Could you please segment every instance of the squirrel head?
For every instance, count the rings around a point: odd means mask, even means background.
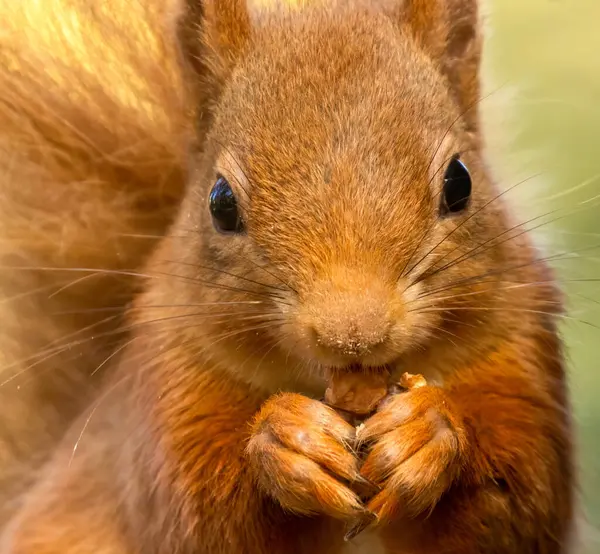
[[[178,298],[190,316],[182,334],[225,366],[251,374],[254,381],[281,384],[287,379],[308,380],[324,367],[392,365],[415,351],[426,350],[435,341],[452,342],[450,301],[454,307],[478,286],[480,276],[499,266],[507,255],[503,248],[485,248],[475,257],[469,250],[494,238],[505,228],[503,212],[482,160],[478,113],[481,42],[476,0],[343,1],[267,7],[236,0],[209,0],[203,3],[198,25],[187,25],[185,44],[197,44],[192,61],[199,75],[199,120],[209,127],[194,156],[189,192],[172,232],[182,240],[166,240],[156,258],[180,278],[156,282],[153,300]],[[476,300],[479,304],[491,295],[481,294]]]

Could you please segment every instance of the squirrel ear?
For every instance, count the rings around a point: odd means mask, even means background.
[[[177,32],[185,69],[190,77],[188,81],[195,104],[196,133],[200,138],[204,137],[212,124],[213,106],[236,63],[243,51],[250,36],[251,30],[250,20],[245,0],[176,0],[181,2],[177,20]]]
[[[244,49],[250,37],[251,31],[251,24],[246,0],[202,0],[203,14],[202,24],[204,44],[208,49],[219,61],[225,71],[230,71]]]
[[[478,10],[478,0],[405,0],[402,4],[402,22],[408,26],[417,40],[438,66],[449,82],[470,131],[476,132],[478,125],[478,102],[480,94],[479,74],[481,57],[482,41]]]
[[[180,20],[179,31],[180,41],[186,58],[194,70],[205,78],[213,79],[221,83],[232,69],[243,50],[250,36],[251,30],[251,24],[246,0],[185,0],[185,7]]]

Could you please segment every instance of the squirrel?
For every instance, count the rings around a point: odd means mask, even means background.
[[[228,0],[176,5],[116,0],[106,7],[56,0],[61,18],[29,1],[8,7],[17,35],[2,71],[2,119],[14,165],[6,184],[12,203],[51,212],[54,224],[38,228],[7,213],[14,238],[28,237],[2,258],[9,261],[23,253],[30,266],[87,267],[83,280],[50,286],[75,287],[51,298],[67,310],[85,312],[62,321],[73,332],[102,321],[103,308],[129,302],[101,334],[99,349],[77,339],[84,361],[60,357],[43,362],[50,372],[59,359],[69,384],[56,392],[74,400],[45,446],[33,476],[19,490],[0,538],[1,554],[137,553],[336,553],[362,538],[364,552],[465,554],[531,552],[566,554],[572,545],[575,483],[571,418],[562,341],[556,325],[563,308],[560,287],[526,231],[520,226],[487,168],[479,113],[482,34],[477,0],[335,0],[271,6]],[[388,396],[357,429],[323,400],[329,369],[363,371],[383,368],[395,376],[407,371],[424,375],[427,385]],[[48,37],[33,25],[32,13],[52,19],[64,50],[32,51]],[[11,341],[39,348],[21,326]],[[47,311],[46,327],[57,318],[48,305],[35,305],[30,313]],[[94,367],[109,367],[99,383],[88,377]],[[15,271],[13,287],[31,287]],[[353,539],[359,521],[368,521],[364,534]],[[59,398],[42,397],[50,414]],[[45,437],[42,412],[36,441]],[[48,194],[49,185],[66,193]]]

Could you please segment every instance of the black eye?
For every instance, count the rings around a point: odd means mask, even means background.
[[[450,162],[445,173],[440,209],[440,215],[445,216],[460,212],[466,209],[469,203],[472,185],[469,171],[460,159],[456,156]]]
[[[224,177],[219,175],[209,195],[209,206],[214,225],[217,230],[224,233],[238,233],[243,231],[243,225],[239,213],[237,202],[231,186]]]

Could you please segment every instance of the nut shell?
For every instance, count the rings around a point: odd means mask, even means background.
[[[349,371],[345,372],[335,372],[331,374],[329,385],[325,394],[325,402],[335,408],[360,416],[368,415],[374,411],[379,403],[387,396],[389,387],[389,373],[382,371],[374,372]]]

